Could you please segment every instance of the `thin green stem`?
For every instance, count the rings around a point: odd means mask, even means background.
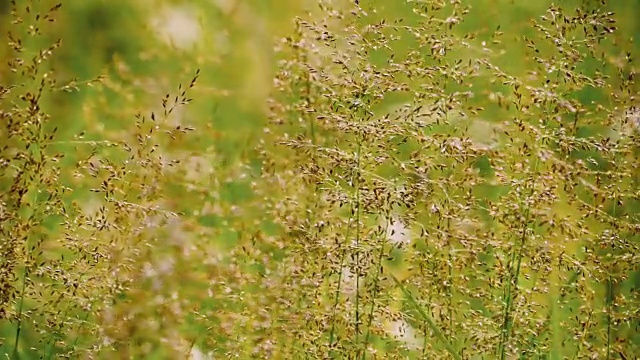
[[[512,261],[515,257],[516,265],[515,272],[512,279],[510,276],[507,287],[506,296],[506,304],[504,314],[502,329],[502,337],[500,345],[500,359],[504,360],[506,356],[506,344],[508,340],[511,324],[510,320],[514,297],[517,290],[520,270],[524,247],[526,241],[526,237],[530,215],[530,210],[528,207],[525,214],[525,224],[518,248],[513,252]]]
[[[499,346],[500,359],[503,360],[506,358],[506,344],[509,338],[509,334],[511,327],[511,313],[513,306],[514,297],[517,290],[519,280],[519,276],[527,235],[531,214],[531,207],[526,203],[527,199],[525,199],[525,203],[526,207],[523,226],[518,248],[513,251],[510,263],[509,264],[509,270],[513,269],[513,263],[516,262],[515,274],[509,276],[505,297],[506,302],[503,319],[501,340]],[[528,199],[534,195],[535,188],[535,178],[534,179]],[[538,166],[538,162],[537,158],[534,167],[534,176],[537,172]]]
[[[611,323],[612,301],[613,297],[613,290],[612,279],[610,275],[606,285],[608,285],[607,292],[607,348],[607,360],[611,360],[611,334],[612,330]]]
[[[513,299],[517,290],[522,257],[523,257],[523,250],[526,239],[526,235],[528,227],[526,224],[529,220],[530,213],[527,207],[525,218],[525,224],[518,249],[515,250],[512,256],[512,263],[514,259],[517,265],[512,279],[510,275],[506,293],[506,302],[503,319],[502,330],[502,336],[500,344],[500,359],[504,360],[506,356],[506,344],[508,340],[511,323],[510,318],[513,305]]]
[[[449,326],[448,333],[450,341],[453,341],[453,300],[453,278],[454,272],[453,265],[454,267],[453,256],[453,246],[450,237],[447,237],[448,248],[449,252],[448,257],[448,273],[449,277],[447,287],[447,293],[449,302],[448,307]],[[448,110],[450,97],[447,95],[449,78],[449,74],[445,72],[442,78],[444,82],[442,85],[443,93],[445,100],[443,111],[444,113],[444,123],[449,124]],[[447,233],[451,233],[450,228],[450,218],[446,218],[446,229]],[[449,36],[448,28],[444,27],[444,36],[447,37]],[[447,198],[450,198],[445,188],[441,187]],[[445,203],[449,206],[449,201]]]
[[[340,268],[338,280],[338,284],[335,295],[335,299],[333,307],[332,322],[332,326],[330,331],[329,342],[329,348],[333,345],[335,330],[338,303],[339,303],[341,289],[343,268],[344,266],[344,261],[346,257],[347,249],[345,249],[342,254],[340,264]],[[349,237],[351,224],[351,216],[347,226],[346,236],[347,242]]]
[[[20,300],[18,308],[17,320],[15,340],[14,345],[12,358],[17,359],[19,358],[18,353],[18,349],[21,332],[22,324],[22,316],[26,286],[26,282],[28,274],[28,265],[25,265],[22,283],[21,291]]]
[[[312,145],[316,145],[317,144],[316,137],[315,125],[314,116],[308,116],[309,123],[310,129],[310,136]],[[307,106],[310,105],[311,101],[311,81],[309,73],[307,73],[307,78],[305,87],[306,93],[306,98]]]
[[[612,328],[611,324],[612,312],[614,293],[613,284],[613,280],[610,274],[607,283],[608,287],[607,292],[607,350],[607,360],[610,360],[611,356],[611,348]],[[618,202],[614,194],[613,205],[613,209],[612,216],[617,218],[617,206]]]
[[[356,199],[356,247],[355,251],[356,273],[356,278],[355,319],[355,343],[357,346],[359,339],[359,326],[360,320],[359,301],[360,295],[359,291],[360,271],[360,216],[361,212],[360,199],[360,164],[361,142],[359,138],[358,141],[356,155],[356,177],[354,182]]]
[[[380,249],[379,256],[376,265],[376,274],[373,280],[373,285],[374,293],[371,304],[370,308],[366,334],[363,347],[364,347],[362,358],[364,360],[366,357],[366,347],[369,341],[370,337],[371,328],[375,306],[375,297],[377,294],[377,288],[379,283],[379,279],[382,272],[382,264],[383,256],[385,252],[385,241],[383,236],[383,240]],[[388,233],[388,221],[385,227],[384,234]]]
[[[454,334],[453,327],[453,311],[454,291],[453,287],[454,269],[454,259],[453,255],[454,251],[451,239],[451,237],[448,237],[449,252],[448,257],[449,262],[448,267],[449,272],[448,276],[449,276],[447,287],[449,302],[448,316],[449,316],[449,334],[450,341],[453,341]],[[450,220],[448,217],[447,221],[447,232],[450,232]]]

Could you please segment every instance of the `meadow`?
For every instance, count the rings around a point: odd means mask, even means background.
[[[640,352],[640,271],[640,99],[637,78],[640,43],[640,1],[568,0],[558,4],[545,0],[281,0],[259,1],[235,0],[95,0],[0,0],[0,231],[0,353],[8,359],[635,359]]]

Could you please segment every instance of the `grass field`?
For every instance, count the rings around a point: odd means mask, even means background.
[[[639,352],[638,309],[640,216],[639,163],[640,105],[638,98],[639,1],[532,1],[504,0],[452,1],[243,0],[189,1],[16,1],[0,0],[0,27],[4,41],[0,47],[0,255],[0,351],[9,359],[97,358],[168,359],[284,358],[409,359],[634,359]]]

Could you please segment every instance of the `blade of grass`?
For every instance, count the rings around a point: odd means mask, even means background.
[[[12,358],[17,359],[19,358],[18,353],[19,342],[21,333],[22,323],[22,315],[25,293],[26,281],[28,274],[28,268],[26,264],[25,267],[22,282],[21,292],[19,305],[18,310],[17,319],[16,332]]]
[[[610,275],[607,284],[607,289],[606,291],[607,295],[606,299],[607,315],[607,342],[606,346],[607,352],[607,360],[611,360],[611,334],[612,330],[611,323],[611,315],[612,311],[613,293],[612,279]]]
[[[455,350],[452,345],[447,339],[435,322],[426,312],[422,307],[415,299],[408,289],[393,275],[390,275],[396,284],[402,291],[407,297],[411,303],[426,322],[431,330],[432,330],[438,339],[453,358],[457,360],[461,360],[460,356]]]
[[[359,303],[360,295],[359,291],[360,285],[360,230],[360,217],[361,213],[360,198],[360,164],[361,142],[358,138],[356,157],[356,175],[355,180],[356,206],[356,247],[355,251],[356,271],[356,291],[355,306],[356,304],[355,313],[355,343],[357,347],[359,340],[359,326],[360,320]]]

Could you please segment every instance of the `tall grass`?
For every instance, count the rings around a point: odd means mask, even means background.
[[[305,349],[319,358],[323,352],[318,342],[326,332],[334,354],[395,354],[405,357],[452,357],[495,356],[501,358],[542,356],[558,358],[629,352],[635,339],[612,336],[606,328],[633,326],[631,317],[614,324],[608,316],[611,306],[606,276],[612,269],[596,258],[613,243],[602,244],[602,234],[613,231],[628,239],[637,239],[635,200],[637,172],[631,164],[635,161],[637,129],[632,127],[612,138],[611,128],[623,129],[628,120],[618,109],[632,109],[636,100],[626,74],[634,72],[631,58],[615,64],[602,52],[614,51],[608,39],[615,34],[615,15],[586,3],[574,9],[552,6],[535,21],[525,37],[503,49],[501,31],[467,33],[458,30],[472,9],[462,3],[423,2],[405,5],[417,15],[399,18],[376,12],[376,5],[367,3],[352,8],[340,2],[323,2],[322,11],[298,20],[300,33],[283,45],[278,100],[272,119],[280,128],[281,143],[290,150],[275,172],[278,181],[291,182],[284,195],[295,207],[276,201],[275,207],[290,209],[282,226],[297,234],[288,244],[293,268],[301,269],[296,275],[338,293],[342,292],[344,259],[339,254],[353,253],[350,266],[358,284],[355,297],[331,302],[330,317],[320,296],[315,307],[289,310],[291,333],[307,332]],[[398,215],[413,234],[408,244],[378,243],[376,235],[384,232],[384,220]],[[631,284],[637,251],[633,241],[623,240],[627,260],[617,259],[615,282]],[[385,325],[400,318],[425,336],[424,349],[414,349]],[[520,44],[531,61],[522,58],[523,70],[504,61]],[[293,297],[308,297],[309,291],[292,280],[283,285]],[[301,85],[311,89],[315,99],[298,101],[289,98]],[[613,198],[627,204],[625,215],[612,215]],[[309,187],[295,185],[301,180],[313,186],[314,202],[308,203]],[[367,324],[364,345],[359,344],[362,320]],[[307,136],[309,123],[314,123],[313,140]],[[598,320],[585,329],[584,317]],[[387,246],[384,263],[376,261]],[[277,149],[271,155],[280,159],[283,149]],[[354,171],[360,173],[357,182],[350,179]],[[363,314],[361,308],[378,309]],[[588,92],[592,102],[582,101]],[[310,324],[300,319],[319,319]],[[552,292],[558,285],[562,295]]]
[[[0,351],[8,358],[400,358],[404,359],[549,358],[632,358],[638,351],[638,279],[640,115],[634,49],[623,16],[595,1],[576,1],[555,5],[500,3],[505,13],[518,14],[518,21],[486,23],[489,1],[369,1],[323,0],[295,5],[303,9],[273,46],[273,84],[264,100],[257,69],[213,74],[221,63],[241,60],[224,38],[257,55],[240,63],[268,67],[269,56],[259,52],[268,24],[257,21],[272,10],[244,1],[200,5],[216,18],[192,22],[188,46],[175,46],[150,37],[136,43],[136,38],[151,35],[143,22],[131,21],[145,9],[125,2],[95,5],[69,0],[60,5],[46,1],[11,2],[0,27],[10,31],[0,52],[7,61],[0,68]],[[86,10],[96,41],[107,39],[107,48],[87,52],[88,64],[79,61],[73,43],[56,37],[68,26],[58,22]],[[101,12],[122,18],[125,35],[109,20],[97,21]],[[105,65],[102,73],[86,76],[91,61]],[[220,33],[208,33],[203,25],[220,26]],[[282,23],[284,14],[271,14]]]

